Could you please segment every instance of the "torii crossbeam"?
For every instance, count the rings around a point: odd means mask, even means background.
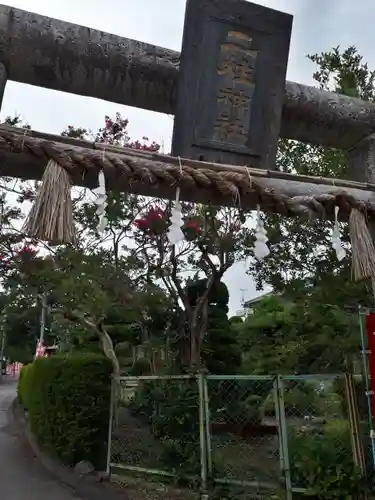
[[[0,155],[1,175],[19,178],[40,180],[49,161],[53,160],[68,172],[74,185],[92,188],[97,186],[98,173],[103,170],[105,174],[108,188],[148,196],[161,197],[174,200],[177,186],[181,187],[181,200],[225,206],[234,206],[246,210],[254,209],[259,203],[265,212],[302,217],[303,221],[318,218],[332,219],[334,204],[340,206],[340,216],[346,220],[353,206],[363,207],[369,218],[375,217],[375,184],[329,178],[296,175],[275,171],[267,171],[246,166],[238,166],[210,163],[146,152],[49,134],[26,129],[16,128],[2,125],[0,129]]]
[[[181,199],[251,209],[259,205],[266,211],[301,217],[305,220],[334,217],[334,206],[340,207],[340,217],[354,221],[353,213],[358,213],[373,226],[375,211],[375,178],[374,159],[375,105],[346,97],[287,82],[284,97],[280,91],[280,67],[277,88],[267,90],[276,96],[275,106],[268,107],[268,122],[260,122],[265,130],[271,126],[272,109],[278,109],[270,138],[274,142],[269,149],[264,136],[261,151],[254,151],[259,141],[241,144],[232,138],[231,153],[240,154],[241,150],[255,161],[240,161],[235,165],[176,158],[105,146],[105,155],[102,145],[7,127],[0,128],[0,174],[26,179],[46,179],[46,166],[65,174],[56,176],[68,190],[71,184],[96,186],[99,171],[104,171],[108,188],[173,199],[178,185],[181,189]],[[96,97],[153,110],[173,113],[176,109],[177,85],[183,85],[185,76],[178,78],[181,56],[176,52],[59,21],[5,6],[0,6],[0,95],[9,79],[63,91]],[[223,104],[222,119],[233,121],[232,112],[227,113],[225,106],[231,89],[241,113],[250,102],[262,110],[267,102],[267,94],[259,101],[255,64],[261,65],[264,76],[276,45],[264,37],[264,33],[277,36],[285,58],[288,24],[286,15],[242,1],[216,0],[213,4],[204,0],[190,0],[190,20],[195,7],[208,6],[199,20],[201,33],[212,35],[221,51],[217,67],[210,68],[226,78],[217,99]],[[353,181],[295,176],[270,170],[278,132],[282,136],[347,150]],[[211,17],[211,8],[219,8],[215,15],[228,29],[203,23]],[[237,73],[239,99],[227,77],[231,70]],[[210,147],[205,138],[208,130],[203,128],[199,147]],[[260,30],[248,13],[250,9],[263,24]],[[249,127],[245,133],[250,137],[259,130]],[[245,113],[241,126],[246,125],[250,115]],[[227,136],[223,135],[223,148],[227,148]],[[215,46],[211,44],[211,52],[217,57]],[[242,60],[237,50],[242,45]],[[208,113],[207,123],[214,118]],[[268,55],[262,59],[264,49]],[[236,19],[236,27],[230,25]],[[178,120],[184,123],[180,113]],[[284,37],[277,35],[279,29]]]

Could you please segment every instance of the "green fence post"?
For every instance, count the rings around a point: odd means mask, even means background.
[[[112,439],[113,422],[114,414],[114,405],[116,404],[115,397],[115,384],[120,382],[113,378],[111,379],[110,402],[108,432],[107,456],[106,471],[107,477],[110,478],[111,472],[111,461]]]
[[[197,375],[197,379],[199,391],[199,418],[200,440],[200,450],[201,472],[201,500],[208,500],[208,484],[207,461],[207,444],[206,440],[205,415],[205,405],[204,382],[205,376],[201,373]]]
[[[284,385],[282,376],[277,375],[276,380],[276,404],[278,408],[279,425],[280,433],[279,431],[280,436],[282,452],[282,457],[283,473],[285,478],[286,496],[286,500],[292,500],[293,495],[292,488],[290,467],[288,446],[287,425],[285,412],[284,395]]]
[[[207,378],[208,377],[204,376],[203,385],[204,403],[205,421],[206,441],[207,461],[208,477],[213,480],[212,448],[211,441],[210,419],[209,398],[209,394],[208,387]]]
[[[279,403],[278,386],[278,382],[276,376],[273,383],[273,394],[275,411],[275,415],[279,431],[279,437],[278,441],[279,447],[279,463],[280,471],[284,474],[285,465],[284,464],[284,454],[281,436],[281,427],[280,420],[281,422],[280,411]]]

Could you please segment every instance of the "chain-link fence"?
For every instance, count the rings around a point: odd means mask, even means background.
[[[207,387],[206,408],[206,423],[209,439],[209,473],[215,483],[222,484],[239,484],[257,489],[275,487],[280,477],[280,447],[277,418],[274,377],[230,376],[206,376]]]
[[[200,446],[199,389],[196,377],[182,376],[167,377],[143,376],[141,377],[121,377],[114,385],[113,391],[116,400],[113,406],[113,412],[109,458],[112,470],[117,469],[145,472],[162,476],[179,476],[198,480],[200,476]]]
[[[282,389],[284,404],[289,462],[292,488],[296,490],[303,489],[312,489],[311,478],[318,482],[320,476],[328,475],[334,469],[339,473],[353,471],[353,453],[351,423],[349,417],[346,390],[344,376],[338,375],[314,375],[310,376],[282,376]]]
[[[353,400],[353,405],[355,406],[358,420],[355,430],[358,436],[359,445],[358,454],[356,461],[365,471],[367,477],[370,478],[373,486],[375,485],[374,471],[375,445],[375,437],[373,432],[374,426],[373,420],[372,403],[371,381],[368,376],[366,385],[366,377],[362,375],[355,375],[351,377],[352,381],[351,395]]]
[[[344,376],[228,376],[198,375],[194,376],[158,376],[122,377],[113,384],[112,413],[108,459],[108,471],[113,474],[140,474],[162,478],[165,484],[187,484],[190,490],[200,490],[203,499],[208,492],[215,491],[215,498],[231,498],[226,491],[236,492],[236,498],[257,498],[240,495],[245,491],[257,494],[261,498],[270,498],[270,492],[283,490],[288,500],[296,493],[311,489],[311,477],[316,478],[319,471],[323,475],[334,467],[341,473],[352,470],[358,446],[354,438],[363,423],[359,422],[355,429],[348,399],[348,385]],[[181,498],[176,493],[173,498]]]

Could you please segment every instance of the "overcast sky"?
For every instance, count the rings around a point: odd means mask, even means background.
[[[290,13],[294,15],[294,23],[287,79],[311,85],[314,65],[306,59],[306,54],[328,51],[334,46],[340,45],[344,48],[354,44],[368,62],[371,68],[375,68],[374,36],[375,0],[265,0],[258,0],[257,3]],[[8,0],[8,5],[67,21],[180,51],[184,14],[185,0],[86,0]],[[37,130],[59,134],[68,125],[81,126],[95,130],[102,125],[104,114],[113,115],[118,110],[131,121],[129,131],[132,138],[140,138],[145,135],[159,143],[164,142],[167,153],[171,141],[172,117],[106,102],[9,82],[7,86],[1,113],[2,118],[9,115],[20,114]],[[250,278],[245,275],[243,264],[239,264],[227,273],[226,279],[231,295],[231,313],[235,312],[240,306],[242,293],[247,299],[257,294]]]

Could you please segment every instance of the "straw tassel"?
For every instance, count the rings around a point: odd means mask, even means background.
[[[70,244],[75,242],[75,229],[73,215],[73,210],[71,196],[71,180],[68,172],[55,161],[50,159],[42,177],[42,185],[39,190],[31,210],[23,227],[23,231],[28,237],[37,239],[47,241],[53,244]]]
[[[373,242],[373,240],[368,227],[365,215],[357,209],[353,208],[351,211],[349,219],[349,228],[352,250],[352,272],[353,276],[356,281],[363,279],[375,277],[375,248]]]

